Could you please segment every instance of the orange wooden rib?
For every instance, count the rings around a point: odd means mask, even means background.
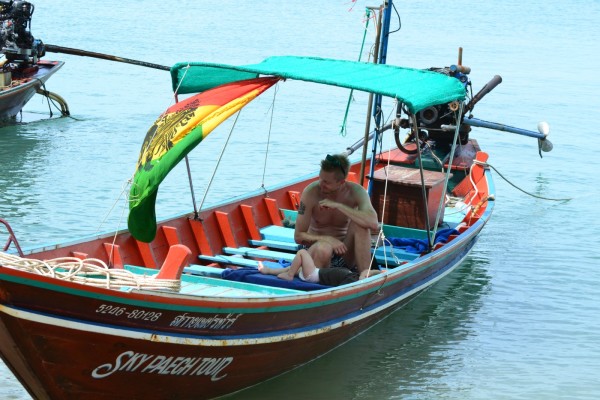
[[[237,247],[237,245],[229,222],[228,213],[223,212],[219,211],[216,211],[215,214],[222,236],[224,242],[227,247]]]
[[[209,244],[207,236],[202,222],[197,220],[189,220],[190,225],[197,245],[200,250],[200,254],[212,256],[214,254]]]
[[[138,241],[136,239],[136,244],[145,267],[148,268],[156,269],[157,265],[151,248],[149,243]]]
[[[287,192],[291,202],[293,211],[294,210],[298,210],[298,208],[300,203],[300,199],[301,197],[300,192],[296,191],[289,191]]]
[[[109,260],[109,266],[118,269],[123,269],[124,266],[120,250],[118,245],[114,245],[110,243],[104,243],[103,245]]]
[[[273,225],[282,226],[282,220],[283,218],[279,209],[276,199],[272,198],[265,198],[264,201],[265,205],[266,205],[270,220]]]
[[[352,171],[348,172],[347,180],[356,183],[358,183],[358,175],[354,172],[350,172]]]
[[[261,235],[256,224],[253,214],[253,209],[251,206],[242,204],[240,207],[244,220],[245,224],[251,239],[254,240],[261,240]]]
[[[77,252],[73,251],[72,253],[71,251],[72,256],[79,259],[84,260],[88,258],[88,254],[87,253]]]
[[[178,244],[180,244],[180,240],[178,235],[177,228],[168,226],[162,226],[162,229],[168,244],[171,246]]]

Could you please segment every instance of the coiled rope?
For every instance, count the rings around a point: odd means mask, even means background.
[[[178,292],[181,286],[181,280],[155,279],[151,276],[141,276],[126,270],[109,268],[102,260],[93,258],[83,260],[73,257],[64,257],[44,261],[40,260],[24,258],[11,254],[0,252],[0,266],[14,269],[89,286],[117,289],[127,287],[149,290],[166,290]]]

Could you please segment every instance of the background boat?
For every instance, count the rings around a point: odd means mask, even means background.
[[[29,67],[28,70],[16,76],[11,75],[10,80],[6,80],[4,85],[0,90],[0,121],[9,122],[15,118],[27,103],[36,93],[45,91],[45,82],[65,64],[61,61],[53,61],[39,60],[37,63]]]
[[[583,2],[574,7],[563,7],[561,2],[509,2],[497,7],[473,2],[443,9],[443,24],[435,2],[397,4],[404,22],[394,55],[415,67],[428,67],[432,59],[454,59],[457,46],[463,46],[479,83],[501,71],[504,81],[481,106],[477,116],[492,116],[498,106],[513,114],[512,125],[534,127],[541,115],[551,122],[556,149],[541,161],[527,140],[496,133],[479,138],[486,149],[493,141],[502,154],[489,161],[517,185],[540,195],[577,198],[563,205],[529,198],[499,178],[495,184],[504,197],[465,267],[449,285],[437,286],[359,339],[310,365],[253,389],[248,396],[304,398],[308,395],[385,398],[404,396],[415,398],[450,397],[475,398],[505,396],[590,399],[598,396],[598,383],[591,371],[598,371],[596,301],[598,247],[594,232],[595,203],[588,200],[598,197],[598,178],[579,169],[582,159],[591,171],[599,167],[594,153],[599,141],[594,134],[597,54],[589,51],[597,38],[595,26],[599,11],[596,2]],[[1,132],[11,151],[2,146],[2,210],[15,222],[19,236],[41,238],[30,246],[48,243],[52,237],[94,234],[118,195],[113,181],[125,182],[131,172],[129,165],[108,163],[105,156],[133,158],[150,121],[170,103],[156,105],[156,99],[167,90],[159,71],[146,71],[66,56],[66,69],[52,80],[76,107],[77,120],[63,120],[10,128]],[[214,7],[176,9],[180,26],[198,35],[195,52],[205,51],[212,60],[218,60],[207,40],[233,63],[265,56],[252,45],[255,40],[284,55],[291,40],[299,52],[356,56],[359,47],[362,12],[347,13],[348,3],[310,3],[304,8],[284,8],[285,18],[263,21],[280,3],[265,2],[245,9],[241,3],[213,3]],[[179,59],[173,25],[164,23],[162,2],[150,2],[143,11],[110,0],[89,11],[70,1],[56,8],[54,2],[39,2],[37,10],[53,9],[47,20],[37,20],[37,29],[51,28],[78,10],[72,26],[51,32],[48,41],[167,64]],[[297,149],[307,158],[287,158],[287,168],[281,174],[316,166],[323,153],[312,148],[312,143],[351,142],[342,138],[319,136],[311,124],[282,127],[308,136],[308,144]],[[252,39],[234,28],[235,46],[210,22],[199,26],[194,10],[216,25],[228,20],[253,31]],[[0,392],[7,396],[29,398],[6,370],[0,372]],[[247,182],[235,178],[239,169],[248,167],[230,163],[231,182],[243,190]],[[140,76],[152,82],[140,97],[133,89]],[[130,26],[129,47],[122,52],[119,30]],[[123,88],[117,92],[130,106],[125,110],[105,88]],[[93,27],[98,15],[106,15],[104,33],[100,34]],[[321,109],[327,105],[301,103],[298,111]],[[111,228],[120,220],[117,211],[100,230]],[[28,109],[46,113],[47,107],[31,101]],[[252,151],[252,136],[235,152]],[[519,68],[498,69],[499,64],[518,62]],[[331,117],[331,127],[322,131],[336,132],[340,123]],[[313,381],[313,388],[299,387],[297,381]],[[186,183],[171,182],[170,186],[186,191]],[[330,39],[324,44],[317,41],[324,31]],[[94,214],[86,222],[77,217],[83,213]],[[97,79],[100,68],[108,71],[105,79]],[[56,176],[65,180],[60,191],[56,186]],[[191,160],[201,166],[205,153]],[[164,206],[161,215],[170,216],[174,211]],[[222,196],[231,195],[231,189],[221,188]],[[347,368],[360,360],[362,368]],[[326,110],[339,116],[344,110]],[[589,242],[586,251],[574,251]],[[576,125],[567,115],[578,116]],[[94,46],[86,42],[93,36]]]
[[[68,115],[68,108],[65,101],[59,96],[45,89],[45,82],[64,65],[63,61],[46,61],[41,59],[45,54],[45,48],[42,41],[33,37],[30,30],[32,17],[35,8],[33,4],[25,1],[7,2],[2,1],[0,5],[0,123],[11,123],[31,98],[38,93],[61,104],[59,110],[64,115]]]

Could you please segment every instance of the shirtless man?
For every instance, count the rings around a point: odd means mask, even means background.
[[[366,275],[370,269],[371,257],[371,230],[378,229],[378,221],[376,212],[371,204],[368,194],[361,185],[346,180],[350,165],[348,158],[344,155],[327,155],[325,159],[321,161],[321,168],[318,180],[308,185],[302,193],[296,221],[294,238],[296,242],[308,246],[308,250],[316,265],[327,266],[331,264],[339,265],[340,259],[351,269],[355,267],[361,275]]]

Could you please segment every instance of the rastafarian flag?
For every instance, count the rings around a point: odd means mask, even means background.
[[[155,237],[157,227],[155,205],[159,185],[173,168],[214,129],[228,118],[277,82],[281,78],[273,77],[264,77],[235,82],[216,87],[177,103],[160,116],[149,130],[142,146],[135,175],[130,189],[128,227],[133,237],[144,242],[151,242]]]

